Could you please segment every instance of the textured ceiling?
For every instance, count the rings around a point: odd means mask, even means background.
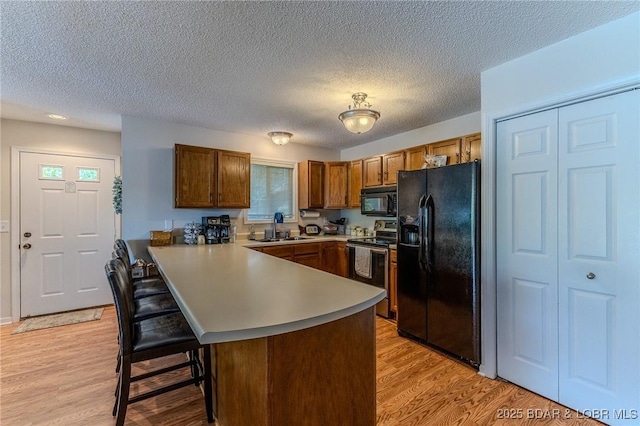
[[[1,30],[0,94],[3,117],[47,123],[47,112],[68,115],[65,125],[119,131],[122,115],[152,118],[220,130],[267,137],[266,132],[277,130],[293,132],[292,142],[335,148],[350,147],[480,110],[480,72],[601,24],[640,10],[639,1],[552,1],[304,2],[56,2],[0,2]],[[351,103],[351,93],[365,91],[373,108],[382,114],[372,131],[359,136],[348,133],[336,117]]]

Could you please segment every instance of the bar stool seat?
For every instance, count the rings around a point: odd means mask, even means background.
[[[139,321],[150,318],[177,312],[180,311],[176,301],[170,293],[165,293],[161,294],[156,294],[146,297],[141,297],[134,300],[134,321]]]

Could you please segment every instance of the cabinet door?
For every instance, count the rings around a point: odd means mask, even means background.
[[[390,257],[389,280],[389,300],[392,312],[397,313],[397,250],[390,250]]]
[[[321,258],[322,254],[321,243],[306,243],[300,244],[293,245],[294,261],[298,263],[318,269],[322,268],[321,267]]]
[[[461,140],[458,138],[434,143],[427,145],[429,155],[447,155],[447,165],[459,164],[461,156],[460,157]]]
[[[216,184],[215,161],[215,150],[209,148],[175,144],[175,168],[174,173],[175,181],[174,185],[175,195],[175,207],[180,208],[210,208],[215,207],[215,203],[214,194],[217,194]]]
[[[323,242],[322,247],[322,257],[321,268],[323,271],[335,274],[337,273],[337,246],[336,242],[330,241],[332,242]]]
[[[382,185],[382,156],[373,157],[367,158],[363,160],[363,187],[369,187],[378,186]]]
[[[349,162],[327,162],[325,165],[325,200],[324,207],[328,209],[337,208],[347,208],[348,206],[347,200],[348,196],[348,174]]]
[[[393,153],[383,155],[383,185],[395,185],[397,182],[397,171],[404,170],[405,166],[405,155],[404,151],[395,152]]]
[[[462,139],[462,154],[463,158],[462,162],[471,162],[477,159],[481,159],[481,134],[479,133],[465,136]]]
[[[420,146],[408,149],[405,152],[406,155],[405,160],[405,170],[417,170],[421,169],[424,162],[424,157],[427,152],[425,146]]]
[[[336,254],[337,258],[336,269],[336,274],[343,277],[348,278],[348,251],[346,246],[346,242],[336,242]]]
[[[225,151],[219,150],[217,153],[217,178],[218,192],[217,207],[224,208],[250,208],[250,154],[232,151]]]
[[[298,162],[298,194],[299,209],[320,208],[324,208],[324,163],[316,161],[308,161]]]
[[[362,160],[351,161],[350,174],[349,197],[349,207],[354,208],[361,206],[360,197],[360,192],[362,188]]]

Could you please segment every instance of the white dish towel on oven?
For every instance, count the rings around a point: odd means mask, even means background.
[[[354,267],[357,274],[365,278],[370,279],[371,277],[371,250],[366,247],[355,246],[355,262]]]

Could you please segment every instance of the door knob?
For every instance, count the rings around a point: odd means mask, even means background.
[[[27,243],[22,246],[25,249],[29,249],[31,248],[31,244]]]
[[[31,237],[32,234],[29,232],[25,232],[24,235],[25,238],[27,238]]]
[[[592,280],[597,276],[594,273],[590,272],[585,276],[589,279]]]

